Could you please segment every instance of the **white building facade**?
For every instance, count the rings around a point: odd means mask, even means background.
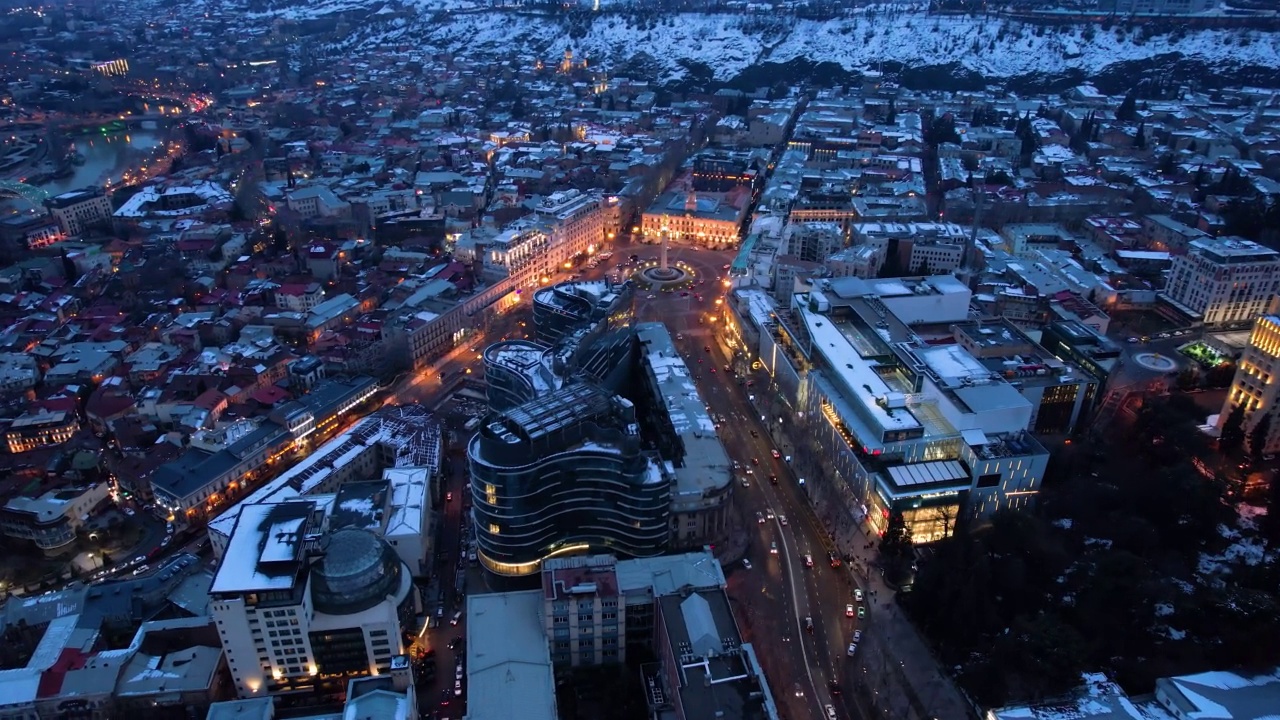
[[[1187,254],[1175,257],[1167,286],[1160,297],[1184,315],[1211,327],[1249,322],[1264,313],[1273,296],[1280,292],[1280,253],[1251,241],[1235,237],[1203,238],[1193,241]]]

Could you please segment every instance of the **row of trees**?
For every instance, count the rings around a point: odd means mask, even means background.
[[[1036,513],[1001,513],[980,529],[959,525],[953,538],[938,544],[934,558],[919,568],[912,593],[902,596],[905,607],[939,648],[945,664],[959,666],[961,681],[980,703],[990,706],[1049,698],[1078,685],[1081,671],[1107,671],[1132,692],[1148,692],[1157,677],[1227,667],[1280,664],[1280,570],[1275,562],[1232,566],[1229,584],[1200,573],[1205,556],[1220,556],[1230,540],[1221,530],[1237,523],[1223,483],[1198,472],[1192,461],[1214,454],[1197,426],[1205,414],[1183,395],[1146,403],[1131,426],[1106,444],[1070,448],[1075,464],[1073,476],[1047,485]],[[1275,521],[1261,521],[1257,540],[1270,548],[1280,541],[1280,499],[1272,499]],[[1054,463],[1071,467],[1072,459],[1055,456]]]

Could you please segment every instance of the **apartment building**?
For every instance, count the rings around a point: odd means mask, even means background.
[[[1188,320],[1210,327],[1232,326],[1250,322],[1266,311],[1269,302],[1280,290],[1280,252],[1239,237],[1218,237],[1191,241],[1187,254],[1175,256],[1166,287],[1158,298]]]
[[[351,527],[327,530],[325,514],[314,499],[299,499],[282,503],[249,504],[242,508],[230,538],[226,559],[220,564],[210,589],[210,607],[238,696],[244,698],[342,690],[351,678],[389,674],[395,657],[405,655],[403,630],[412,626],[421,604],[409,570],[386,542],[370,530]]]
[[[90,225],[100,222],[110,222],[112,218],[112,207],[110,199],[102,188],[93,186],[68,192],[47,199],[45,203],[51,214],[57,221],[64,235],[69,236],[79,235]]]

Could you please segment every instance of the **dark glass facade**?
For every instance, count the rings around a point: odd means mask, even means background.
[[[625,556],[659,555],[667,547],[671,485],[648,455],[642,452],[632,405],[589,382],[566,387],[513,410],[487,419],[468,446],[474,518],[480,559],[487,569],[499,575],[515,576],[537,573],[543,560],[564,553],[609,552]]]

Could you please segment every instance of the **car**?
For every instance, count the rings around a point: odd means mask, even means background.
[[[769,478],[771,484],[776,485],[778,485],[778,476],[775,474],[771,474]]]
[[[708,353],[712,352],[711,351],[711,349],[709,345],[704,345],[704,351]]]
[[[682,292],[681,293],[681,297],[688,297],[689,295],[690,294],[686,291]]]
[[[132,564],[137,564],[145,562],[147,556],[143,555],[139,555],[133,559]]]
[[[446,502],[451,502],[453,499],[453,493],[451,492],[447,492],[446,495]]]
[[[838,696],[842,694],[842,688],[838,681],[834,680],[829,682],[829,688],[830,694],[834,696]]]
[[[137,576],[149,570],[149,565],[144,564],[138,567],[133,571],[132,575]]]
[[[761,524],[765,523],[766,521],[764,514],[760,512],[756,512],[756,518],[758,523]]]
[[[127,507],[126,507],[122,510],[127,514],[125,515],[131,516],[131,517],[136,515],[136,511],[131,508]]]
[[[781,525],[786,526],[789,524],[786,515],[778,515],[778,519]]]
[[[770,553],[774,555],[778,555],[778,550],[776,540],[775,542],[771,542]]]
[[[463,641],[461,637],[454,637],[448,644],[448,648],[451,650],[457,650],[461,645]]]
[[[865,606],[859,606],[857,610],[857,615],[859,619],[864,619],[866,616],[866,610]]]
[[[813,559],[811,554],[806,553],[803,557],[804,563],[806,568],[811,568],[814,566]]]
[[[679,333],[677,333],[676,338],[676,340],[680,341],[684,339],[684,338],[683,334]]]
[[[829,562],[832,568],[837,568],[842,565],[842,561],[838,554],[834,552],[829,552],[828,555]]]
[[[812,618],[807,615],[804,620],[805,629],[807,633],[812,634],[814,633],[814,626]]]
[[[728,270],[731,268],[731,264],[727,264],[722,267],[723,270]]]
[[[862,636],[862,630],[855,630],[852,636],[852,642],[856,643],[861,642]]]
[[[656,295],[654,294],[649,294],[648,296],[647,294],[647,299],[652,300],[652,299],[656,299]]]
[[[758,432],[755,430],[751,430],[750,433],[753,438],[758,438]]]
[[[742,565],[745,569],[750,570],[753,568],[752,564],[749,559],[744,558],[742,561]]]
[[[741,479],[741,483],[742,487],[749,487],[750,485],[748,478],[744,475]]]
[[[846,617],[850,618],[854,617],[856,613],[854,604],[846,604],[846,608],[845,613]]]
[[[753,469],[749,468],[745,469],[745,474],[748,475],[753,475],[754,473]]]
[[[715,367],[711,367],[709,370],[711,374],[716,374],[717,371]]]
[[[825,710],[825,716],[826,720],[837,720],[837,716],[836,711],[833,705],[829,704],[824,706]]]
[[[458,625],[463,614],[462,611],[455,612],[450,621],[450,625],[454,626]]]
[[[167,547],[171,542],[171,536],[166,536],[160,543],[161,547]]]
[[[858,647],[856,643],[849,643],[846,653],[848,657],[853,657],[856,653]]]
[[[753,456],[752,460],[752,464],[756,466],[759,466],[760,462],[758,458]]]
[[[804,693],[803,688],[800,683],[796,682],[794,686],[794,693],[796,697],[804,697]]]
[[[1127,343],[1135,344],[1139,342],[1139,339],[1136,337],[1131,337],[1127,338]]]
[[[439,604],[436,609],[436,619],[443,619],[445,612],[445,608],[443,604]]]
[[[464,672],[463,663],[458,663],[455,668],[455,680],[461,680],[463,676]]]
[[[462,687],[461,680],[455,680],[454,691],[453,691],[455,696],[461,696],[463,691],[462,692]]]
[[[776,449],[772,449],[771,454],[774,459],[779,459],[782,457],[781,456],[780,452]]]
[[[855,588],[854,593],[854,597],[855,601],[861,603],[864,598],[862,589]]]
[[[766,517],[770,520],[775,519],[775,512],[770,508],[766,508]]]

